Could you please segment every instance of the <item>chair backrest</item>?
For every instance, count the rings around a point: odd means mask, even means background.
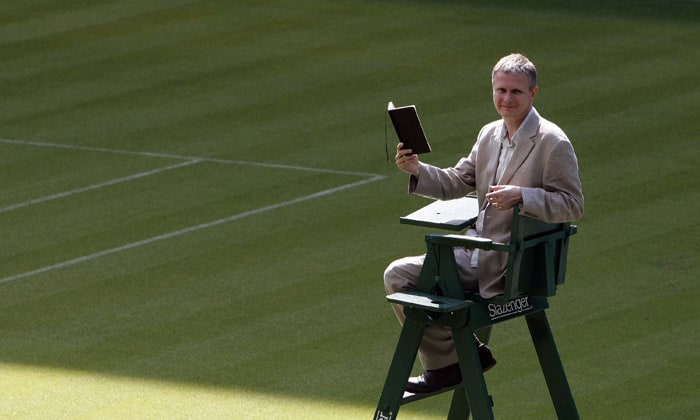
[[[515,206],[514,211],[510,238],[511,251],[509,252],[503,297],[507,299],[515,298],[526,295],[546,297],[553,296],[556,292],[556,286],[564,283],[568,250],[569,237],[577,232],[577,227],[568,223],[547,223],[534,219],[519,214],[519,207]]]

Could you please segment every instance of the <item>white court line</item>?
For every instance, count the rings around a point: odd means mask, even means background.
[[[108,153],[165,158],[181,160],[195,160],[205,162],[211,162],[229,164],[264,167],[280,169],[294,170],[356,176],[371,177],[377,176],[376,174],[348,171],[316,168],[291,165],[244,161],[220,159],[216,158],[196,157],[162,153],[114,149],[72,145],[66,144],[29,141],[8,139],[0,139],[0,143],[13,144],[28,146],[68,149],[72,150],[89,151]]]
[[[191,160],[168,166],[115,179],[99,183],[76,189],[53,194],[12,205],[0,208],[0,213],[6,212],[25,207],[81,193],[94,190],[105,187],[132,180],[146,177],[170,170],[202,162],[195,160]]]
[[[325,190],[305,196],[236,214],[228,217],[163,234],[117,247],[86,255],[59,263],[22,273],[2,278],[0,278],[0,284],[14,281],[34,275],[74,265],[108,255],[114,254],[164,240],[201,230],[231,222],[255,215],[333,194],[345,190],[378,181],[386,177],[379,175],[375,175],[374,177],[360,181]]]
[[[323,169],[289,165],[207,158],[158,153],[78,146],[72,145],[5,139],[0,139],[1,143],[40,147],[48,147],[66,149],[154,157],[176,159],[184,162],[166,167],[109,181],[78,189],[55,194],[6,207],[0,209],[0,213],[50,200],[56,199],[83,192],[150,175],[167,170],[203,162],[207,162],[265,167],[280,169],[305,171],[366,177],[367,179],[326,190],[283,202],[248,211],[210,222],[193,226],[106,250],[101,251],[15,275],[0,278],[0,283],[6,283],[34,275],[66,267],[156,242],[168,239],[266,212],[339,192],[348,189],[371,183],[385,178],[386,176],[368,173]]]

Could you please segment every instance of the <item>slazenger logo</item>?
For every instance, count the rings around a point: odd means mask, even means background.
[[[387,415],[380,411],[375,419],[376,420],[391,420],[393,417],[393,413],[391,412]]]
[[[515,299],[503,304],[497,304],[491,303],[488,305],[489,315],[492,320],[494,320],[527,311],[533,308],[530,304],[529,297],[524,297]]]

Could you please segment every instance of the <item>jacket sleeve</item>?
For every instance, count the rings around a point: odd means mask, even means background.
[[[542,187],[521,187],[521,192],[523,199],[522,214],[551,223],[557,223],[578,220],[583,214],[584,200],[578,170],[578,162],[572,146],[568,139],[562,139],[554,144],[544,159],[544,166],[542,176]]]
[[[421,162],[419,176],[418,178],[412,175],[410,176],[408,193],[435,199],[446,200],[460,198],[475,190],[476,186],[476,178],[475,173],[477,149],[478,141],[468,156],[464,157],[453,167],[443,169],[427,164]]]

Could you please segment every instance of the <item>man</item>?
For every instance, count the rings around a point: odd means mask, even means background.
[[[480,209],[476,225],[466,234],[491,238],[496,242],[508,243],[509,239],[513,206],[520,206],[521,214],[551,223],[574,221],[583,215],[583,198],[576,155],[565,133],[555,124],[542,118],[532,105],[538,92],[536,67],[522,54],[511,54],[498,61],[492,72],[493,103],[501,119],[487,124],[482,128],[470,153],[453,167],[444,169],[423,163],[410,149],[404,149],[402,143],[397,144],[396,167],[409,174],[409,193],[444,200],[462,197],[476,190]],[[426,373],[409,379],[405,390],[416,393],[432,392],[441,388],[458,384],[462,380],[455,348],[449,329],[435,326],[426,329],[419,350],[419,358]],[[464,290],[478,291],[483,298],[490,298],[503,292],[506,263],[506,253],[455,248],[455,256]],[[388,266],[384,274],[385,289],[390,293],[414,289],[425,256],[401,258]],[[496,364],[488,347],[479,342],[479,353],[484,371]],[[405,321],[402,305],[393,305],[400,323]]]

